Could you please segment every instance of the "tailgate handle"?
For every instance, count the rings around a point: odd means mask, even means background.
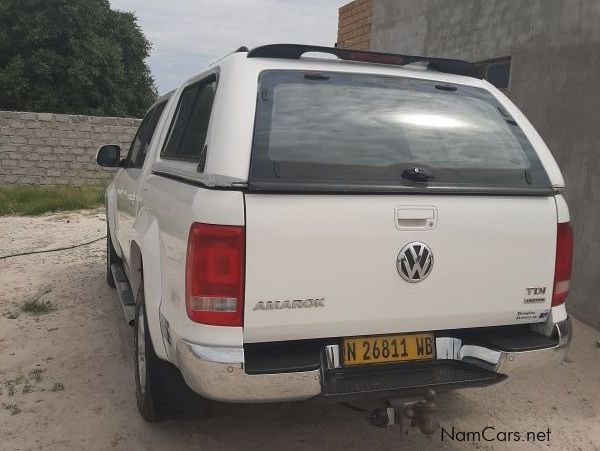
[[[405,207],[396,207],[395,212],[395,224],[398,229],[403,230],[417,230],[422,229],[429,230],[435,228],[437,224],[437,210],[435,207],[423,206],[409,206]]]

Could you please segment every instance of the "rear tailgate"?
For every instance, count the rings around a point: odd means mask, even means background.
[[[556,230],[556,209],[553,197],[503,196],[354,195],[246,194],[246,271],[244,337],[246,342],[272,341],[477,327],[542,321],[550,307],[554,269]],[[399,252],[411,242],[425,243],[434,255],[431,273],[417,283],[408,282],[400,276],[397,264]],[[421,220],[423,212],[434,212],[433,220]],[[322,302],[293,303],[310,299],[322,299]],[[528,288],[538,288],[535,296]]]

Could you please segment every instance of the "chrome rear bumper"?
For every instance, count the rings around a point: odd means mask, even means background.
[[[436,343],[438,359],[456,359],[477,365],[493,371],[509,375],[557,365],[562,362],[572,335],[571,321],[568,317],[565,321],[555,324],[553,333],[558,337],[558,343],[554,347],[518,352],[509,352],[496,350],[476,345],[464,344],[459,339],[447,337],[436,338]]]
[[[187,384],[200,395],[217,401],[234,402],[268,402],[302,400],[319,396],[322,391],[323,370],[269,374],[246,374],[244,367],[244,348],[229,348],[207,347],[190,343],[180,340],[177,344],[177,364]],[[548,348],[518,352],[508,352],[470,344],[464,344],[460,339],[449,337],[436,337],[437,360],[456,360],[482,367],[492,371],[509,375],[558,365],[563,361],[572,333],[570,318],[565,321],[555,324],[553,333],[558,337],[558,345]],[[329,369],[339,368],[340,363],[338,346],[334,345],[326,348],[324,366]]]
[[[186,382],[190,388],[200,395],[216,401],[235,402],[266,402],[303,400],[319,395],[321,391],[319,370],[300,372],[254,375],[250,375],[245,372],[243,362],[243,348],[218,348],[195,345],[180,340],[177,345],[178,366]]]

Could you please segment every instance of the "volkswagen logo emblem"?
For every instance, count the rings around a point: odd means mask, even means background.
[[[398,255],[396,265],[399,275],[406,281],[412,283],[422,282],[430,273],[433,267],[434,260],[431,250],[426,244],[419,242],[412,242],[403,247]]]

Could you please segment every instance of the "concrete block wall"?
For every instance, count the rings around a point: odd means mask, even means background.
[[[567,189],[565,195],[569,204],[575,239],[574,264],[568,310],[583,320],[600,327],[600,131],[598,116],[600,103],[600,0],[373,0],[373,11],[371,49],[375,51],[435,56],[478,61],[511,56],[511,69],[508,95],[527,116],[553,152],[565,177]]]
[[[100,167],[95,163],[95,157],[98,147],[103,144],[119,144],[125,154],[141,120],[132,118],[101,117],[44,113],[0,111],[0,184],[73,185],[103,185],[112,177],[114,170]]]
[[[339,8],[337,47],[359,50],[369,50],[371,41],[371,28],[373,9],[373,0],[355,0]]]

